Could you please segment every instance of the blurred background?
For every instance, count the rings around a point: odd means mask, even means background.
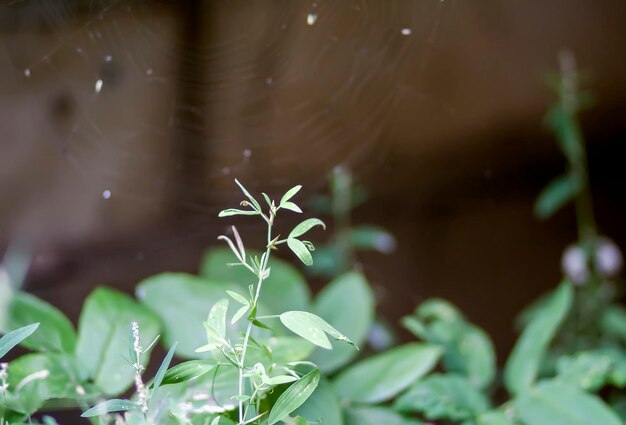
[[[355,182],[367,189],[370,200],[354,211],[354,222],[381,224],[397,237],[397,251],[393,255],[366,254],[358,262],[376,289],[382,314],[393,324],[427,297],[448,298],[494,337],[502,361],[514,341],[513,320],[519,309],[560,280],[560,256],[566,245],[577,239],[573,207],[567,207],[545,223],[532,218],[533,201],[543,186],[566,168],[553,136],[542,125],[544,113],[556,97],[544,82],[547,74],[558,69],[558,51],[570,48],[588,79],[595,105],[581,116],[588,144],[591,181],[599,227],[622,247],[626,246],[626,146],[626,3],[619,0],[556,0],[537,2],[518,0],[410,0],[275,1],[3,0],[0,12],[0,249],[18,245],[28,247],[33,260],[23,288],[57,305],[76,322],[84,297],[98,284],[130,292],[141,279],[161,271],[196,271],[202,254],[233,221],[217,220],[217,212],[242,200],[233,178],[237,178],[254,192],[278,196],[295,184],[303,184],[299,204],[327,191],[327,174],[339,165],[352,170]],[[241,220],[240,229],[251,246],[262,247],[261,230],[255,221]],[[322,242],[327,235],[316,233],[313,242]],[[279,252],[282,257],[296,262],[289,252]],[[325,282],[314,278],[314,288]]]

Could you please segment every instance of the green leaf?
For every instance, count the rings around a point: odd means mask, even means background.
[[[22,345],[32,350],[43,351],[63,352],[70,353],[74,351],[76,343],[76,337],[73,325],[62,312],[48,303],[30,294],[23,292],[16,292],[13,296],[10,303],[8,317],[7,329],[15,329],[37,322],[41,324],[40,330],[31,337],[23,341]]]
[[[226,317],[228,309],[229,303],[228,299],[222,299],[215,303],[214,303],[209,312],[207,321],[207,325],[211,327],[217,334],[221,339],[225,339],[226,335]]]
[[[168,351],[159,368],[153,380],[152,387],[152,394],[160,387],[167,372],[175,351],[177,344],[176,342]]]
[[[262,295],[263,304],[272,313],[290,310],[309,310],[310,298],[310,289],[301,273],[290,264],[277,258],[271,257],[268,264],[271,269],[271,275],[263,282]],[[228,249],[222,248],[209,250],[205,255],[201,265],[200,274],[214,282],[222,282],[226,284],[235,284],[240,288],[240,292],[248,293],[248,286],[256,282],[256,278],[246,269],[242,267],[228,267],[226,263],[233,263],[234,255]],[[260,253],[250,252],[252,256],[256,255],[260,257]]]
[[[309,219],[305,220],[296,226],[290,233],[288,237],[289,239],[293,238],[297,238],[308,232],[312,228],[318,225],[325,229],[326,227],[324,223],[320,219],[314,218]]]
[[[149,310],[137,303],[125,294],[103,287],[98,287],[86,299],[79,320],[76,355],[87,374],[104,393],[109,395],[118,394],[125,390],[133,383],[134,375],[134,370],[121,354],[128,352],[128,330],[131,322],[136,321],[139,325],[141,341],[148,342],[154,340],[159,331],[159,320]],[[148,360],[148,352],[144,356],[146,363]]]
[[[535,317],[524,330],[513,350],[505,366],[504,375],[504,380],[507,388],[511,394],[518,395],[526,391],[536,380],[541,362],[550,343],[571,307],[573,295],[571,285],[565,280],[561,284],[541,315]]]
[[[354,345],[346,336],[342,334],[324,320],[312,313],[301,311],[291,311],[280,314],[280,320],[285,326],[293,332],[316,345],[326,349],[332,349],[332,346],[326,335],[327,334],[334,338],[348,343]]]
[[[254,206],[260,213],[261,209],[260,205],[256,200],[247,190],[236,178],[235,180],[236,184],[237,184],[245,195]]]
[[[231,320],[231,324],[234,324],[246,314],[249,308],[249,306],[242,306],[242,307],[237,310],[237,311],[233,316]]]
[[[304,404],[297,409],[294,413],[302,417],[306,418],[313,423],[328,425],[343,425],[342,411],[338,397],[332,385],[326,379],[322,378],[315,392],[308,398]]]
[[[423,303],[416,311],[417,317],[411,316],[403,318],[403,324],[418,337],[429,343],[440,345],[444,347],[443,364],[446,371],[464,374],[476,388],[486,388],[492,383],[495,376],[496,368],[495,350],[489,337],[484,331],[466,320],[458,309],[447,301],[436,299],[432,299]]]
[[[196,348],[206,343],[206,334],[202,326],[212,306],[224,297],[225,290],[229,288],[229,285],[215,283],[199,277],[182,273],[163,273],[148,278],[141,282],[136,288],[137,298],[159,316],[164,326],[164,332],[163,339],[165,344],[170,346],[179,341],[176,351],[176,355],[183,358],[197,358],[202,356],[195,352]],[[238,335],[238,328],[230,329],[232,335]]]
[[[534,211],[535,216],[542,219],[548,218],[562,208],[566,204],[574,199],[581,189],[580,185],[573,175],[565,175],[557,178],[547,185],[542,191],[535,202]]]
[[[25,326],[7,333],[0,339],[0,359],[9,351],[32,334],[38,327],[40,323],[37,323]]]
[[[346,425],[421,425],[423,422],[407,418],[401,415],[389,408],[380,406],[374,407],[355,407],[346,409],[345,413],[346,421]]]
[[[601,319],[601,326],[605,334],[622,341],[622,343],[626,343],[626,308],[619,305],[612,305],[605,309]]]
[[[414,385],[405,393],[398,398],[394,404],[394,408],[399,411],[409,413],[420,413],[428,420],[444,419],[454,421],[468,420],[489,409],[488,401],[482,393],[478,390],[463,376],[451,375],[433,375],[425,378]]]
[[[441,355],[441,348],[426,344],[411,343],[392,349],[380,354],[375,355],[352,366],[338,375],[334,381],[335,388],[342,400],[366,403],[376,403],[389,400],[430,371],[436,364]]]
[[[605,385],[612,367],[613,363],[610,356],[600,351],[578,352],[571,356],[565,356],[558,359],[557,364],[557,377],[560,382],[577,387],[586,391],[596,391]]]
[[[111,399],[98,404],[84,412],[80,417],[88,417],[101,416],[113,412],[128,411],[137,408],[137,404],[133,401],[122,399]]]
[[[486,412],[479,415],[477,419],[476,425],[514,425],[514,423],[507,417],[505,413],[500,411],[494,410],[492,411]]]
[[[174,366],[166,372],[163,378],[162,385],[177,384],[182,382],[191,381],[204,375],[213,369],[215,365],[209,363],[205,360],[190,360]]]
[[[40,409],[48,400],[59,399],[81,399],[82,395],[78,391],[80,372],[75,359],[70,355],[63,353],[36,353],[22,356],[10,363],[8,375],[9,390],[18,396],[20,407],[29,415]]]
[[[613,425],[622,425],[621,421],[613,411],[597,397],[586,393],[572,386],[551,382],[544,382],[539,384],[534,388],[515,400],[515,407],[522,422],[526,425],[588,425],[592,424]]]
[[[227,290],[228,295],[230,296],[236,301],[245,306],[249,306],[250,304],[249,300],[243,296],[238,293],[234,291]]]
[[[272,425],[286,418],[295,410],[303,404],[311,395],[319,383],[320,378],[320,374],[319,370],[315,369],[290,386],[281,395],[273,406],[268,419],[268,425]]]
[[[357,345],[362,345],[365,341],[374,319],[375,302],[373,293],[363,275],[357,272],[348,272],[334,279],[320,292],[314,303],[313,311],[334,327],[341,330],[351,340]],[[343,344],[334,344],[332,351],[317,349],[311,359],[323,373],[331,373],[344,365],[357,355],[357,351],[351,346]]]
[[[304,243],[297,239],[292,238],[288,238],[287,243],[289,247],[292,251],[305,265],[310,266],[313,264],[313,260],[312,256],[310,252]]]
[[[224,217],[240,215],[246,215],[250,216],[255,215],[260,215],[260,213],[256,211],[252,210],[244,210],[236,209],[230,208],[232,209],[228,209],[221,211],[218,215],[219,218]]]
[[[295,203],[291,202],[286,202],[280,206],[282,209],[286,209],[297,213],[302,213],[302,212],[301,208],[296,205]]]
[[[280,205],[281,209],[284,205],[286,203],[301,190],[302,186],[301,185],[297,185],[287,191],[283,196],[280,201],[279,207]]]

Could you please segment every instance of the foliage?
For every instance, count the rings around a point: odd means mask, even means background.
[[[520,314],[521,334],[503,369],[499,371],[493,344],[487,333],[444,299],[426,300],[401,322],[419,341],[398,345],[383,351],[368,336],[377,325],[375,298],[365,275],[354,267],[357,249],[388,250],[394,238],[376,227],[353,227],[348,213],[364,199],[345,169],[336,169],[331,180],[332,196],[316,199],[316,206],[334,216],[335,232],[329,243],[317,250],[306,235],[326,225],[316,217],[303,220],[282,238],[273,234],[276,217],[284,212],[302,214],[294,199],[302,187],[292,187],[276,202],[263,192],[265,207],[236,180],[245,198],[239,207],[221,211],[220,217],[241,216],[260,219],[268,231],[261,251],[249,250],[235,226],[228,235],[218,237],[228,247],[211,249],[201,263],[200,274],[161,273],[137,284],[136,299],[106,287],[96,288],[86,299],[77,328],[56,308],[29,294],[11,289],[1,326],[0,359],[17,344],[34,351],[0,366],[0,424],[57,423],[40,412],[76,406],[95,424],[164,425],[295,424],[355,425],[384,424],[535,425],[622,424],[626,418],[626,311],[605,294],[614,294],[615,282],[601,251],[607,248],[606,238],[598,236],[593,218],[582,136],[575,117],[582,104],[576,94],[576,77],[566,56],[558,85],[560,101],[550,112],[548,120],[568,161],[568,172],[540,193],[535,213],[546,218],[571,201],[575,202],[580,236],[572,252],[583,259],[576,270],[565,260],[563,282]],[[332,278],[314,298],[298,269],[271,254],[283,247],[319,275]],[[153,378],[145,381],[145,369],[158,338],[168,351]],[[508,392],[510,399],[498,405],[499,395]]]

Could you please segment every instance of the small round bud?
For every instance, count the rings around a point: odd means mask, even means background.
[[[615,277],[621,271],[623,263],[623,256],[618,246],[613,241],[606,237],[601,237],[598,241],[595,258],[594,257],[596,270],[604,277],[608,278]]]
[[[579,285],[583,285],[589,277],[589,271],[584,250],[579,245],[572,244],[565,249],[561,261],[562,272],[575,284]]]

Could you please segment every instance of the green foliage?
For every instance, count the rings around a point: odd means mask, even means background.
[[[504,377],[507,388],[513,394],[521,394],[527,391],[537,378],[543,358],[550,343],[571,307],[573,294],[573,290],[569,282],[564,281],[560,286],[555,295],[545,309],[530,322],[523,332],[506,364]]]
[[[337,392],[341,399],[352,402],[369,403],[376,403],[389,400],[412,384],[419,378],[429,372],[436,364],[441,354],[441,350],[434,345],[411,343],[390,350],[384,353],[375,355],[352,366],[339,374],[333,382]]]
[[[5,334],[0,340],[0,359],[8,352],[14,347],[22,342],[36,331],[40,323],[29,325],[16,329]]]

